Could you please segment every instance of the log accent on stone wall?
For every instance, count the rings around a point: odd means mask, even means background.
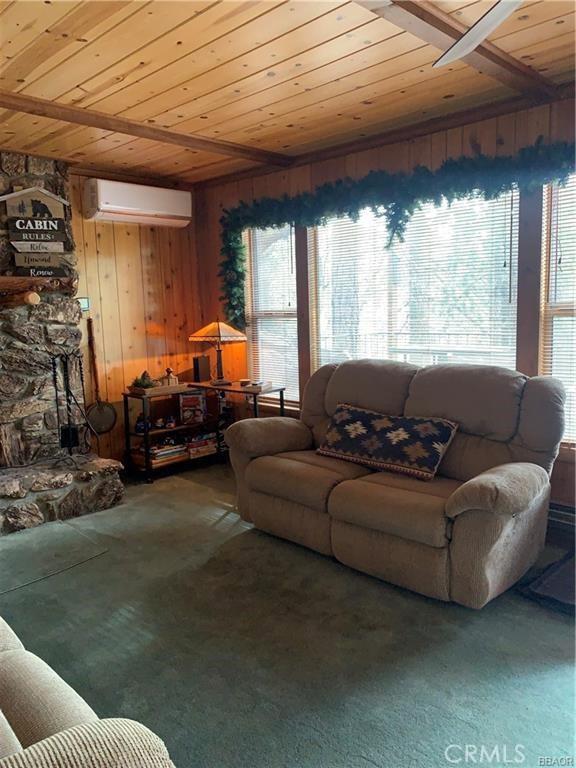
[[[10,293],[8,294],[0,293],[0,304],[3,308],[20,306],[23,305],[38,305],[41,301],[41,297],[36,291],[26,291],[21,293]]]
[[[62,277],[29,277],[0,275],[0,303],[2,300],[2,296],[6,296],[16,294],[22,294],[28,292],[57,292],[72,295],[76,292],[78,281],[76,276]]]

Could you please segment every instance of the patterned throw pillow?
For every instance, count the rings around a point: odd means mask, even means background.
[[[444,455],[456,432],[458,425],[443,418],[391,416],[345,404],[339,404],[333,415],[322,445],[318,448],[317,453],[361,464],[371,468],[407,474],[420,479],[428,480],[433,478]]]

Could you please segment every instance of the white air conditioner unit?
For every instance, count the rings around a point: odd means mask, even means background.
[[[88,179],[84,181],[83,194],[83,211],[85,218],[102,221],[175,227],[185,227],[190,223],[192,215],[192,196],[190,191],[175,190],[99,179]]]

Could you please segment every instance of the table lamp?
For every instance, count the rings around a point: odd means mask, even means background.
[[[189,341],[200,343],[208,343],[214,346],[216,350],[216,378],[210,382],[213,384],[225,385],[232,383],[224,378],[222,362],[222,345],[225,344],[243,342],[247,340],[245,335],[236,329],[218,320],[203,327],[189,336]]]

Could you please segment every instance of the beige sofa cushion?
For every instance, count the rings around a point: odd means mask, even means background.
[[[257,528],[271,534],[288,540],[327,555],[332,555],[330,530],[332,521],[324,511],[320,512],[292,501],[252,490],[250,494],[250,505],[254,523]]]
[[[359,360],[345,361],[338,366],[327,382],[325,396],[325,406],[327,414],[331,416],[341,402],[391,415],[402,415],[411,382],[418,369],[416,365],[387,360]],[[441,415],[434,413],[425,413],[420,415]]]
[[[5,620],[0,617],[0,653],[9,650],[22,649],[23,645],[18,637]]]
[[[61,731],[80,724],[98,720],[95,713],[75,691],[68,685],[43,661],[32,653],[22,649],[3,652],[0,657],[0,706],[14,733],[24,748]]]
[[[174,768],[164,744],[159,738],[144,726],[134,721],[122,719],[105,719],[84,724],[68,729],[33,745],[15,756],[6,758],[1,764],[3,768]]]
[[[304,451],[291,451],[278,454],[278,456],[289,460],[302,462],[310,466],[314,466],[334,472],[346,479],[354,479],[371,473],[370,469],[356,465],[352,463],[334,458],[323,456],[312,450]]]
[[[356,480],[344,482],[334,489],[329,499],[328,510],[332,517],[341,521],[435,547],[447,546],[447,533],[448,521],[445,514],[446,499],[462,484],[458,481],[442,477],[437,477],[428,482],[384,472],[380,472]]]
[[[331,536],[333,552],[337,560],[355,569],[400,586],[440,600],[449,600],[449,551],[447,547],[437,548],[426,546],[419,543],[374,530],[367,529],[338,520],[332,520]],[[396,768],[396,762],[385,764]],[[383,592],[383,600],[387,599],[386,593]]]
[[[461,480],[467,480],[494,466],[506,463],[514,460],[509,443],[495,441],[481,437],[457,432],[442,461],[439,470],[444,476]]]
[[[5,757],[21,751],[22,749],[21,745],[14,732],[1,710],[0,711],[0,760]]]
[[[314,372],[308,380],[305,386],[304,395],[302,400],[300,418],[313,432],[315,443],[317,445],[322,441],[328,425],[330,417],[326,411],[325,400],[325,393],[328,382],[337,367],[337,364],[328,364],[321,367]]]
[[[294,451],[255,459],[249,465],[246,471],[246,479],[249,489],[288,500],[320,512],[325,512],[329,494],[334,487],[344,480],[359,477],[368,474],[369,470],[350,463],[317,455],[314,451]]]
[[[499,441],[508,441],[515,435],[518,423],[520,403],[527,378],[518,372],[494,366],[460,365],[451,364],[427,367],[419,370],[412,380],[405,410],[406,416],[436,416],[456,421],[459,425],[459,432],[485,437]]]

